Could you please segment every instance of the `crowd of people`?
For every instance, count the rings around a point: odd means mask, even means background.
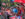
[[[24,6],[25,6],[23,3],[12,2],[10,2],[7,0],[6,2],[4,1],[6,0],[2,1],[1,8],[1,13],[0,11],[1,19],[24,19],[24,8],[25,10]]]

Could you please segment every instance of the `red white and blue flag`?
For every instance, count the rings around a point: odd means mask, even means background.
[[[25,0],[11,0],[14,2],[25,3]]]

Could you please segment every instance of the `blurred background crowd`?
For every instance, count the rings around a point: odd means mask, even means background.
[[[14,2],[14,0],[1,0],[1,4],[0,11],[0,18],[3,19],[25,19],[25,3],[20,3],[22,2],[18,3],[20,2]]]

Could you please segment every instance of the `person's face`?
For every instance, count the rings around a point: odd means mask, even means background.
[[[8,14],[9,13],[12,11],[8,10]]]
[[[11,14],[11,12],[12,11],[8,10],[8,14]]]

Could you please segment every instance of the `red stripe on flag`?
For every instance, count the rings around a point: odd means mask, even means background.
[[[14,2],[25,3],[25,0],[14,0]]]

